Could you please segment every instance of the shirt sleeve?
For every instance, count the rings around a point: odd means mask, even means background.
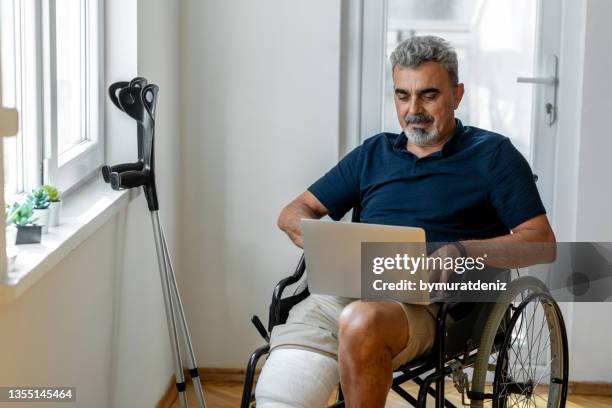
[[[308,190],[329,210],[329,214],[332,219],[337,220],[341,219],[347,212],[360,203],[360,175],[362,146],[359,146],[344,157],[340,162],[310,186]]]
[[[532,218],[546,213],[537,188],[532,171],[528,163],[521,153],[513,146],[509,139],[505,138],[498,147],[493,157],[489,173],[491,189],[491,202],[503,223],[511,229]]]

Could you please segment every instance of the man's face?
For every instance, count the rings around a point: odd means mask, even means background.
[[[393,71],[393,78],[395,93],[395,104],[400,124],[407,138],[413,143],[419,145],[434,145],[448,138],[455,126],[454,111],[458,107],[464,92],[463,84],[453,85],[450,79],[450,75],[440,63],[432,61],[428,61],[415,68],[395,67]]]

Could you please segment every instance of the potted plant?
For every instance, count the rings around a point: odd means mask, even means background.
[[[48,197],[50,203],[49,208],[49,226],[54,227],[59,225],[60,213],[62,203],[61,200],[61,196],[59,191],[56,187],[49,185],[43,185],[42,188],[46,193]]]
[[[37,224],[42,227],[42,233],[44,234],[48,232],[49,216],[49,208],[50,204],[48,196],[44,189],[39,188],[32,191],[28,196],[27,201],[31,201],[34,213],[34,214],[38,220]]]
[[[35,225],[36,217],[34,213],[32,201],[27,200],[23,203],[13,203],[11,207],[7,207],[7,212],[6,221],[7,225],[14,225],[17,230],[15,245],[35,243],[40,243],[41,239],[42,227],[39,225]]]

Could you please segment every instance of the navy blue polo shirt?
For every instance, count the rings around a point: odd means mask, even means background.
[[[484,239],[508,234],[511,229],[536,216],[546,213],[537,189],[529,164],[507,137],[474,127],[465,126],[457,119],[454,134],[441,150],[420,159],[406,149],[407,138],[404,134],[382,133],[368,139],[348,154],[334,167],[307,189],[329,210],[331,219],[340,220],[352,207],[361,206],[360,222],[378,224],[423,227],[429,242],[448,242],[471,239]]]

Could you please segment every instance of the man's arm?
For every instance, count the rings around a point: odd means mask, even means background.
[[[305,191],[285,207],[281,212],[278,219],[277,224],[280,229],[285,232],[295,245],[302,248],[303,244],[300,227],[300,221],[302,218],[311,219],[319,219],[328,214],[328,210],[310,191]]]
[[[490,266],[504,268],[519,268],[537,264],[554,262],[556,255],[556,239],[546,215],[539,215],[526,221],[512,229],[512,233],[491,239],[481,240],[469,240],[459,242],[464,246],[467,256],[476,258],[487,255],[485,263]]]
[[[465,254],[461,254],[458,248],[453,244],[445,245],[430,255],[430,257],[455,257],[466,256],[474,259],[482,257],[486,265],[499,268],[520,268],[543,263],[553,263],[556,257],[556,238],[545,214],[539,215],[524,222],[511,230],[510,234],[483,240],[468,240],[458,242],[465,248]],[[431,281],[447,282],[452,274],[456,272],[452,269],[434,269],[429,271]]]

